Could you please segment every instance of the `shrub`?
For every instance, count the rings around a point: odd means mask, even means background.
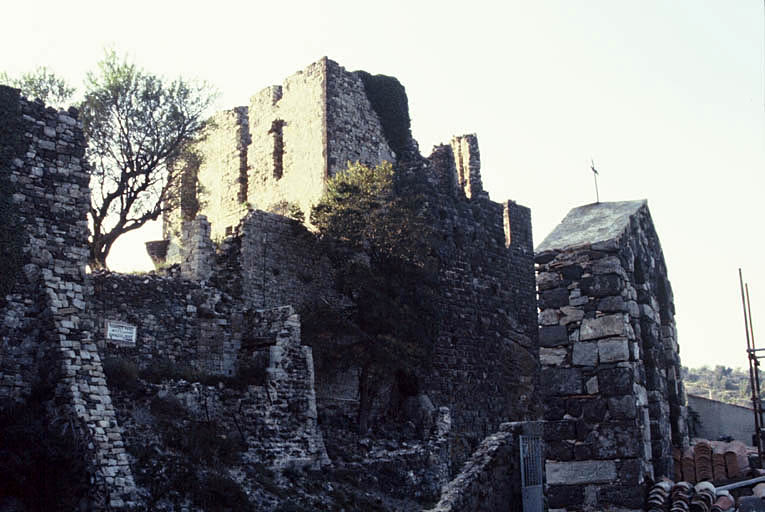
[[[110,387],[130,392],[135,392],[140,388],[139,373],[137,366],[130,360],[122,357],[110,356],[103,359],[103,369]]]

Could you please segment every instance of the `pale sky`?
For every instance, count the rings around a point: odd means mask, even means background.
[[[0,69],[14,75],[45,64],[77,86],[110,44],[148,70],[171,77],[178,75],[209,81],[222,91],[219,109],[248,104],[248,97],[326,55],[349,69],[397,76],[408,92],[413,133],[426,157],[434,145],[461,133],[478,133],[484,185],[494,200],[512,199],[531,208],[536,246],[573,207],[595,201],[590,158],[600,171],[600,195],[603,202],[647,198],[662,244],[674,292],[682,363],[691,367],[720,364],[743,367],[747,365],[737,270],[741,266],[750,285],[756,338],[765,346],[758,327],[765,322],[765,243],[761,223],[765,218],[765,115],[763,95],[763,0],[621,0],[385,1],[177,2],[164,0],[123,2],[56,1],[11,2],[2,9],[5,22],[0,34]],[[108,263],[116,270],[152,268],[142,241],[159,237],[158,227],[118,242]]]

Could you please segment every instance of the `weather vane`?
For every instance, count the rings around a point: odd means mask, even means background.
[[[594,162],[591,158],[591,169],[593,173],[594,177],[595,186],[596,194],[596,203],[599,203],[599,198],[598,185],[597,181],[599,173],[595,167]]]

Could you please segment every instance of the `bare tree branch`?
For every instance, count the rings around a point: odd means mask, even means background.
[[[88,75],[85,97],[81,112],[88,149],[92,177],[100,193],[93,194],[90,214],[93,227],[90,262],[91,268],[106,268],[106,259],[113,244],[120,235],[139,228],[149,221],[158,219],[173,201],[169,196],[174,189],[169,185],[174,177],[169,164],[180,156],[186,146],[200,137],[205,126],[203,117],[217,94],[205,84],[196,87],[180,78],[170,82],[142,70],[126,60],[118,57],[114,51],[108,51],[97,72]]]

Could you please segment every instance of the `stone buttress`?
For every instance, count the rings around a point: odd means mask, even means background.
[[[17,90],[0,85],[0,112],[5,126],[13,125],[13,133],[6,132],[0,140],[5,155],[9,145],[14,155],[2,170],[11,187],[17,226],[21,235],[20,251],[22,271],[15,274],[15,283],[0,305],[2,323],[0,385],[0,397],[23,402],[41,378],[51,379],[56,386],[56,404],[60,412],[76,419],[77,431],[88,448],[91,466],[94,470],[94,493],[101,493],[102,506],[121,507],[130,502],[134,484],[98,351],[92,339],[86,271],[88,255],[88,228],[86,216],[90,202],[89,177],[84,159],[85,144],[76,111],[57,111],[38,102],[29,102],[20,97]]]

